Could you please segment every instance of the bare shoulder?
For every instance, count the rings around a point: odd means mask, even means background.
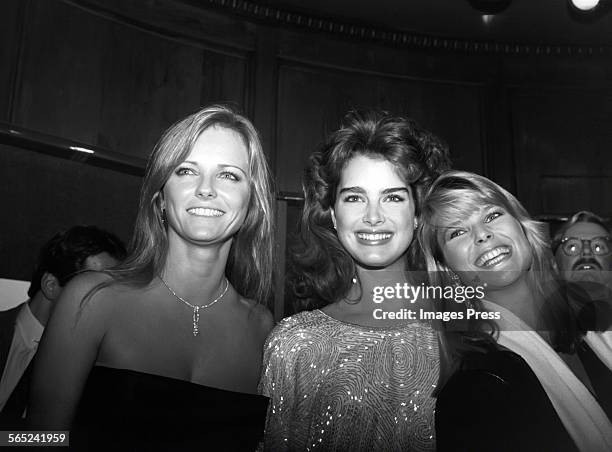
[[[80,318],[84,313],[94,313],[96,317],[101,315],[104,317],[112,312],[112,308],[116,299],[116,294],[117,288],[111,276],[103,272],[89,271],[73,277],[63,290],[54,310],[65,315],[77,314]]]
[[[66,287],[80,288],[84,290],[90,289],[100,284],[107,283],[112,281],[112,277],[108,274],[104,272],[96,271],[86,271],[79,274],[72,278]]]
[[[250,320],[265,338],[267,336],[274,326],[274,321],[273,316],[269,309],[266,306],[251,299],[240,297],[241,305],[245,306],[248,310],[248,315]]]

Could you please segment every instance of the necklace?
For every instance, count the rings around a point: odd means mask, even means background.
[[[193,335],[197,337],[199,330],[199,311],[200,309],[204,310],[210,307],[222,299],[226,293],[228,289],[229,285],[229,281],[225,277],[226,283],[225,287],[220,295],[211,302],[207,304],[199,306],[191,304],[183,298],[178,295],[165,281],[160,275],[159,278],[172,295],[180,301],[186,305],[193,309]]]

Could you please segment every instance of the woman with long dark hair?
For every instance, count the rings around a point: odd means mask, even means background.
[[[434,400],[431,395],[438,379],[438,338],[430,324],[400,318],[402,309],[412,305],[409,300],[393,298],[380,302],[380,288],[416,283],[409,271],[422,267],[417,250],[412,244],[423,192],[435,177],[449,166],[447,149],[438,139],[411,120],[380,113],[349,113],[342,128],[332,134],[322,149],[312,155],[304,180],[305,202],[301,225],[300,244],[293,255],[294,291],[301,303],[311,309],[283,320],[267,339],[260,392],[271,399],[266,426],[265,449],[270,451],[319,449],[324,450],[435,450],[433,419]]]
[[[260,303],[268,298],[271,288],[273,230],[269,173],[257,134],[249,120],[224,106],[210,106],[176,123],[165,132],[150,157],[141,192],[139,209],[128,258],[110,272],[81,274],[67,286],[56,307],[42,341],[35,368],[30,419],[35,428],[72,430],[71,442],[83,449],[188,450],[219,446],[228,449],[255,448],[262,430],[267,401],[256,393],[263,343],[273,324],[269,311]]]
[[[463,314],[462,322],[446,322],[441,343],[441,384],[437,391],[436,428],[439,450],[483,451],[566,450],[599,451],[612,450],[612,424],[589,389],[588,379],[584,379],[579,364],[569,359],[584,334],[584,326],[578,322],[580,302],[558,284],[547,239],[542,225],[533,220],[514,196],[487,178],[468,172],[451,171],[444,174],[435,181],[425,198],[419,238],[430,274],[431,284],[442,286],[480,287],[485,297],[473,299],[465,309],[449,308]]]

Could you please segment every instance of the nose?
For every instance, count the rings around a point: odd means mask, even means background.
[[[202,175],[200,182],[196,190],[196,196],[199,198],[215,198],[217,195],[214,186],[212,177],[206,175]]]
[[[368,224],[371,226],[375,226],[383,223],[385,220],[380,207],[377,203],[369,203],[366,209],[365,214],[363,218],[363,222]]]
[[[475,241],[475,243],[479,245],[485,243],[489,240],[493,238],[493,234],[489,229],[484,226],[476,226],[473,230]]]
[[[581,253],[584,256],[590,256],[594,253],[592,253],[591,242],[590,240],[583,240],[585,239],[581,240],[581,244],[582,248]]]

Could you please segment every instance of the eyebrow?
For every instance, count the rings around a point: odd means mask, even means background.
[[[403,187],[403,186],[401,187],[396,187],[388,188],[383,190],[382,193],[385,194],[401,191],[403,191],[407,193],[409,193],[409,189],[407,187]]]
[[[356,186],[352,186],[354,187],[347,187],[340,189],[339,194],[341,194],[345,192],[349,192],[366,193],[366,192],[362,187]],[[403,187],[393,187],[382,190],[381,194],[395,193],[393,192],[403,191],[407,193],[409,193],[409,189],[407,187],[401,186]]]
[[[454,221],[445,226],[438,226],[438,228],[447,230],[459,227],[463,226],[462,225],[462,220],[458,220]]]
[[[484,214],[488,213],[492,210],[496,209],[500,209],[507,213],[509,212],[503,207],[493,204],[486,204],[481,206],[477,213]],[[453,228],[462,227],[465,220],[471,217],[467,217],[463,219],[459,219],[455,220],[444,226],[438,225],[437,228],[442,229],[451,229]]]
[[[217,167],[220,168],[233,168],[241,171],[246,177],[247,175],[246,171],[239,167],[235,165],[227,164],[218,164]],[[199,167],[198,163],[194,161],[188,160],[186,160],[182,163],[186,163]]]

